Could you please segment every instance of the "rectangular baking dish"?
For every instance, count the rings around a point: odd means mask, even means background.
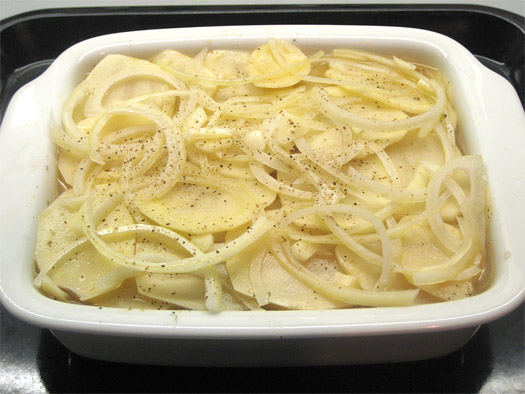
[[[501,77],[483,66],[460,44],[442,35],[422,30],[392,27],[316,25],[230,26],[139,31],[102,36],[79,43],[61,54],[44,74],[18,91],[9,105],[0,130],[0,183],[4,191],[0,197],[0,240],[1,260],[0,297],[5,307],[17,317],[35,325],[52,329],[58,339],[74,352],[87,357],[124,362],[206,366],[319,365],[416,360],[448,354],[462,347],[481,324],[501,317],[519,305],[525,297],[524,247],[518,226],[525,220],[525,211],[521,203],[525,195],[525,164],[517,148],[525,144],[525,116],[519,99],[513,87]],[[296,44],[309,50],[350,47],[372,51],[394,53],[409,60],[435,66],[444,72],[451,81],[458,113],[463,147],[468,153],[482,154],[486,164],[493,202],[489,249],[494,265],[493,282],[488,290],[471,298],[444,303],[409,307],[320,311],[226,312],[218,314],[190,311],[134,311],[60,303],[44,297],[32,286],[34,245],[39,212],[55,197],[55,149],[48,136],[49,122],[59,117],[61,106],[70,91],[99,59],[111,52],[145,57],[168,47],[183,51],[198,48],[252,48],[266,41],[269,37],[296,40]]]

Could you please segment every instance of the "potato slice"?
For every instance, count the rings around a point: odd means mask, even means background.
[[[438,265],[446,260],[450,257],[451,252],[442,245],[433,232],[430,227],[423,225],[415,224],[405,231],[402,238],[401,267],[408,270],[417,270],[426,267]],[[452,233],[457,235],[458,231],[456,227],[446,224],[446,226]]]
[[[206,310],[205,299],[205,288],[203,278],[194,275],[180,274],[147,274],[136,278],[138,292],[142,295],[172,304],[187,309]],[[222,310],[246,310],[247,308],[230,293],[227,288],[223,288]]]
[[[394,108],[398,108],[405,111],[416,114],[422,113],[428,110],[433,105],[433,99],[427,94],[422,93],[421,90],[407,85],[405,80],[397,80],[386,74],[375,71],[367,71],[360,69],[355,69],[350,66],[344,65],[344,62],[338,61],[334,61],[331,65],[330,69],[326,71],[325,76],[336,80],[344,80],[347,84],[342,87],[352,92],[357,91],[363,95],[368,96],[385,104]]]
[[[438,137],[433,133],[429,134],[426,138],[420,138],[413,132],[406,135],[402,140],[387,147],[385,151],[389,156],[395,166],[402,185],[407,186],[413,179],[416,173],[416,169],[420,163],[425,162],[440,166],[444,164],[443,149]]]
[[[154,63],[128,56],[111,54],[105,57],[92,71],[86,79],[88,96],[84,106],[84,114],[89,117],[98,115],[105,109],[120,101],[143,95],[175,88],[183,88],[183,84]],[[165,113],[172,115],[175,107],[175,96],[166,96],[149,99],[150,103],[155,105]]]
[[[226,50],[210,50],[204,60],[203,66],[213,73],[216,78],[227,79],[241,78],[247,76],[246,64],[250,55],[246,51]]]
[[[143,310],[150,309],[160,309],[166,305],[160,302],[138,294],[135,278],[130,278],[125,280],[120,287],[116,289],[93,298],[89,301],[93,304],[108,307],[134,309],[139,309]]]
[[[98,286],[98,281],[119,267],[118,265],[110,261],[98,252],[90,242],[80,245],[65,258],[51,268],[47,274],[58,287],[72,293],[82,301],[90,299],[99,295],[104,291],[110,291],[113,287],[102,290]],[[64,201],[71,196],[71,191],[66,191],[60,195],[58,199],[41,213],[35,255],[35,260],[40,271],[45,270],[73,243],[84,235],[78,231],[76,211],[70,210]],[[112,228],[116,222],[120,225],[132,224],[133,220],[126,206],[121,203],[97,226],[97,230]],[[134,234],[125,239],[110,243],[111,247],[120,253],[130,256],[134,254]],[[110,194],[113,189],[100,187],[99,192],[95,199],[96,206]]]
[[[44,270],[51,264],[57,255],[82,236],[76,230],[72,224],[75,220],[76,212],[69,209],[63,201],[72,196],[72,191],[67,191],[62,194],[40,214],[39,223],[35,253],[35,260],[39,270]]]
[[[59,148],[58,160],[57,163],[58,169],[62,178],[68,185],[72,186],[75,172],[79,163],[80,163],[81,159],[61,148]]]
[[[275,307],[290,309],[300,309],[304,310],[319,309],[328,309],[341,308],[349,305],[339,301],[326,298],[317,293],[293,277],[285,270],[284,270],[271,253],[267,253],[263,260],[261,272],[261,277],[263,285],[269,294],[269,303]],[[235,290],[245,295],[253,297],[254,295],[250,280],[250,265],[254,250],[254,247],[235,256],[227,262],[227,269],[233,284]],[[333,279],[334,274],[337,270],[336,264],[329,264],[329,268],[324,264],[328,261],[315,258],[307,263],[307,267],[314,272],[327,280]]]
[[[231,181],[222,186],[210,181],[194,178],[180,182],[169,192],[157,199],[137,204],[140,211],[146,216],[157,223],[176,230],[192,234],[199,234],[226,231],[239,226],[252,220],[257,209],[257,201],[249,195],[245,186],[240,182]]]
[[[282,40],[275,41],[261,46],[252,51],[247,64],[246,68],[250,76],[257,76],[279,71],[286,67],[303,61],[307,59],[303,52],[297,47]],[[258,87],[275,88],[280,88],[292,86],[298,83],[302,79],[287,72],[284,76],[271,77],[267,79],[258,80],[253,84]],[[301,75],[308,75],[311,69],[310,64],[306,64],[293,72],[296,74]]]
[[[48,276],[61,288],[68,290],[76,295],[81,301],[88,300],[103,293],[98,287],[99,281],[119,266],[113,263],[97,252],[91,244],[86,244],[81,247],[66,261],[50,271]]]
[[[169,49],[161,52],[155,56],[152,60],[153,63],[173,69],[173,70],[188,74],[214,78],[215,76],[203,63],[203,59],[204,51],[198,54],[193,58],[175,50]],[[200,82],[199,85],[205,90],[207,94],[212,95],[216,92],[217,86],[204,82]]]
[[[476,293],[473,282],[473,278],[469,278],[464,280],[458,281],[450,281],[442,283],[432,285],[424,286],[420,286],[424,291],[433,295],[437,297],[442,300],[446,301],[465,298],[471,296]]]
[[[270,294],[269,300],[271,304],[277,305],[289,309],[330,309],[346,307],[349,306],[342,302],[324,297],[314,291],[293,277],[285,270],[281,266],[272,254],[267,254],[263,262],[262,271],[261,275],[263,283]]]

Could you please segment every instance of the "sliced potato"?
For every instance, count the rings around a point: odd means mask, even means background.
[[[250,55],[246,51],[226,50],[210,50],[207,54],[204,60],[203,66],[211,72],[216,78],[227,79],[241,78],[248,75],[246,68],[246,65]]]
[[[70,186],[72,186],[75,172],[79,163],[80,163],[81,159],[64,150],[60,148],[59,151],[57,164],[59,172],[65,182]]]
[[[202,310],[206,310],[205,299],[205,290],[203,278],[197,276],[184,274],[175,275],[165,274],[148,274],[140,276],[136,279],[138,291],[141,294],[154,299],[167,302],[180,308]],[[240,302],[227,289],[223,291],[222,300],[222,306],[223,310],[244,310],[247,308]]]
[[[192,234],[199,234],[229,230],[251,221],[257,210],[257,202],[246,191],[242,184],[232,181],[228,183],[229,188],[216,185],[212,182],[196,179],[179,182],[172,190],[160,198],[139,204],[139,208],[142,213],[157,223],[173,229]]]
[[[69,209],[64,202],[68,197],[72,196],[72,192],[68,191],[63,193],[50,205],[40,214],[39,223],[35,253],[35,260],[39,270],[44,270],[53,262],[57,255],[82,236],[72,225],[75,219],[76,212]]]
[[[71,197],[72,193],[68,191],[63,194],[41,214],[35,254],[35,260],[40,271],[49,269],[48,275],[58,287],[69,291],[81,300],[86,300],[98,296],[104,291],[108,291],[113,288],[99,289],[99,281],[119,267],[118,265],[110,261],[98,252],[92,244],[88,242],[81,244],[69,253],[56,264],[55,262],[71,244],[80,239],[84,235],[79,232],[77,221],[77,212],[69,209],[65,200]],[[116,222],[122,225],[134,223],[132,217],[124,204],[120,204],[98,225],[97,230],[101,230],[114,227]],[[135,248],[135,238],[132,234],[123,239],[109,244],[116,251],[128,256],[133,255]],[[94,202],[97,206],[105,195],[111,193],[112,188],[105,189],[100,186],[100,191]]]
[[[442,300],[445,301],[460,299],[472,296],[475,292],[474,286],[472,278],[459,281],[450,281],[434,285],[420,286],[426,292],[437,297]]]
[[[246,68],[250,76],[258,76],[280,71],[286,67],[306,60],[307,58],[299,48],[289,43],[280,40],[276,41],[275,40],[270,43],[263,45],[255,49],[250,56]],[[269,88],[281,88],[291,86],[296,84],[302,79],[289,72],[284,72],[284,75],[280,75],[259,80],[253,83],[255,86]],[[308,75],[311,69],[310,63],[292,72],[297,75]]]

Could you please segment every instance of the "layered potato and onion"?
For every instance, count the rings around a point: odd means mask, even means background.
[[[64,105],[60,125],[51,129],[51,137],[58,147],[58,166],[63,192],[41,215],[35,257],[37,273],[34,283],[45,294],[55,299],[109,307],[206,310],[321,309],[396,306],[460,299],[480,291],[488,270],[485,235],[488,214],[487,189],[482,157],[462,154],[456,143],[457,122],[446,78],[437,70],[400,59],[347,48],[307,55],[293,43],[272,39],[252,51],[204,49],[193,57],[169,48],[148,60],[115,54],[104,57],[70,95]]]

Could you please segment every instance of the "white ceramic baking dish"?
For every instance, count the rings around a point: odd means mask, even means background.
[[[525,246],[521,228],[525,220],[525,162],[522,151],[525,141],[525,116],[520,102],[512,86],[501,77],[485,68],[462,46],[447,37],[427,31],[390,27],[344,26],[243,26],[239,27],[211,27],[142,31],[103,36],[79,43],[63,53],[42,76],[20,89],[11,101],[0,130],[0,253],[1,261],[0,296],[5,307],[19,318],[35,325],[51,329],[60,341],[74,352],[87,357],[124,362],[206,366],[319,365],[414,360],[439,356],[455,351],[465,344],[481,324],[499,318],[521,304],[525,297]],[[113,53],[147,56],[166,48],[195,52],[198,48],[255,48],[270,37],[295,40],[296,44],[311,51],[339,47],[351,47],[377,52],[394,53],[406,59],[438,67],[450,78],[460,120],[462,146],[467,152],[482,154],[486,163],[493,202],[489,249],[494,266],[493,282],[487,291],[467,299],[437,304],[391,308],[315,311],[228,312],[218,314],[190,311],[148,311],[113,309],[63,303],[44,297],[32,286],[34,246],[39,212],[55,197],[55,149],[49,138],[49,124],[59,113],[66,96],[88,71],[106,54]]]

